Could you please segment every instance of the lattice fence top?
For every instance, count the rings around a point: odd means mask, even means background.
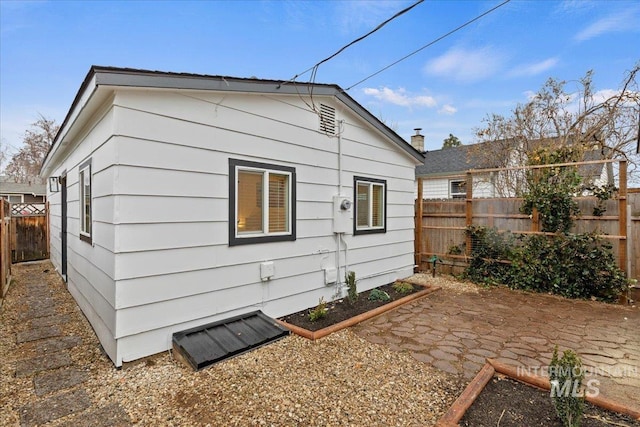
[[[46,215],[46,208],[45,204],[35,204],[19,203],[17,204],[12,204],[11,213],[12,216],[42,216]]]

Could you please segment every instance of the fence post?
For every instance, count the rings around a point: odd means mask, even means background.
[[[46,226],[46,242],[47,258],[50,258],[51,253],[50,250],[50,218],[49,211],[50,205],[48,200],[45,204]]]
[[[466,174],[466,201],[465,205],[466,221],[466,226],[467,228],[473,225],[473,205],[472,207],[473,189],[472,187],[473,183],[473,179],[472,174],[469,170]],[[472,241],[470,233],[466,233],[466,243],[465,252],[467,256],[471,256],[472,245]]]
[[[535,207],[533,207],[532,212],[532,222],[531,231],[538,232],[540,231],[539,214],[539,210]]]
[[[618,205],[619,213],[619,234],[622,238],[618,240],[619,258],[619,267],[628,274],[627,267],[627,219],[627,161],[622,159],[619,163],[619,190],[618,195],[619,207]]]
[[[8,252],[4,246],[8,244],[8,240],[4,237],[7,233],[5,222],[5,215],[4,210],[5,206],[5,202],[3,198],[0,198],[0,299],[4,298],[5,292],[5,287],[7,279],[7,271],[6,265],[7,261],[5,257]]]
[[[417,194],[415,214],[415,226],[416,234],[414,248],[415,253],[415,257],[414,261],[417,267],[414,268],[414,272],[418,272],[421,267],[421,262],[423,231],[423,179],[419,176],[417,183]]]

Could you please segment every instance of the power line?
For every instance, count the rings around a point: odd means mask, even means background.
[[[373,77],[385,71],[395,65],[440,41],[467,26],[489,14],[501,7],[510,2],[512,0],[506,0],[489,10],[443,35],[405,56],[372,74],[352,85],[345,89],[347,91]]]
[[[388,23],[409,11],[419,4],[425,0],[418,0],[417,2],[410,6],[398,12],[390,18],[386,20],[377,26],[366,34],[354,40],[341,48],[333,54],[326,58],[322,60],[313,66],[301,73],[297,74],[292,78],[288,81],[293,81],[300,76],[305,74],[310,71],[313,70],[311,81],[314,81],[316,72],[318,67],[325,62],[326,62],[338,55],[346,49],[351,46],[361,41],[377,31],[383,27]]]

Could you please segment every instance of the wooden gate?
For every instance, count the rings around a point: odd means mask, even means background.
[[[20,262],[47,259],[49,255],[48,217],[47,213],[48,205],[14,204],[12,207],[11,230],[11,258],[13,263]]]

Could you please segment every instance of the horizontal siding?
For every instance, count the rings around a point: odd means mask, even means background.
[[[333,233],[333,200],[342,179],[342,193],[352,198],[354,175],[387,180],[387,233],[344,237],[339,265],[343,276],[346,260],[359,278],[359,290],[365,290],[411,274],[413,266],[414,161],[334,99],[313,99],[336,107],[342,125],[342,177],[338,170],[338,137],[329,137],[318,131],[318,118],[299,97],[271,97],[235,94],[231,96],[199,92],[117,90],[108,125],[100,123],[69,156],[64,166],[68,171],[69,203],[69,245],[74,287],[84,303],[92,306],[93,324],[117,338],[116,364],[169,348],[172,332],[259,308],[271,315],[279,316],[315,305],[319,297],[334,298],[337,288],[324,283],[324,269],[336,267],[337,236]],[[297,183],[297,241],[228,247],[228,162],[230,158],[295,167]],[[92,156],[93,188],[93,245],[79,241],[78,163]],[[260,263],[268,260],[275,262],[275,276],[267,282],[260,281]]]
[[[108,310],[104,310],[95,298],[86,299],[87,292],[90,293],[92,288],[90,284],[78,283],[69,279],[68,281],[68,289],[71,294],[86,317],[89,321],[97,336],[103,349],[114,363],[117,359],[117,341],[114,336],[113,329],[104,323],[101,313],[108,312],[115,315],[115,311]],[[74,272],[71,267],[67,273],[69,278],[74,277]],[[121,365],[116,362],[117,366]],[[85,293],[82,292],[83,287]]]
[[[449,198],[449,179],[423,179],[423,199],[445,199]]]
[[[100,111],[94,116],[95,122],[89,123],[67,149],[62,151],[62,159],[51,175],[59,176],[66,172],[67,180],[67,278],[68,288],[96,332],[107,354],[115,361],[117,350],[114,335],[116,327],[114,266],[113,197],[108,195],[113,194],[113,172],[110,168],[116,158],[115,149],[112,142],[114,111],[107,108]],[[88,158],[92,159],[92,185],[93,245],[80,240],[78,234],[80,209],[79,205],[78,166]],[[51,259],[56,269],[61,272],[61,192],[48,193],[50,211]]]
[[[335,292],[324,285],[323,267],[334,267],[337,240],[332,230],[333,195],[338,192],[338,140],[317,132],[318,118],[294,96],[274,109],[272,100],[257,96],[218,97],[200,94],[190,97],[164,92],[145,98],[132,91],[117,97],[118,111],[117,139],[119,159],[116,169],[115,196],[117,302],[119,311],[118,338],[141,333],[148,329],[169,328],[198,316],[203,318],[239,308],[238,303],[266,308],[280,300],[297,301],[287,309],[295,311],[315,301],[315,293]],[[353,198],[353,175],[387,179],[387,234],[346,236],[350,266],[365,276],[385,275],[394,269],[412,267],[414,163],[351,114],[343,117],[343,193]],[[297,183],[297,241],[228,247],[228,158],[244,159],[295,167]],[[260,262],[266,260],[275,262],[276,276],[266,284],[260,281]],[[142,323],[129,325],[128,314],[147,319]],[[226,298],[236,301],[227,307]]]

